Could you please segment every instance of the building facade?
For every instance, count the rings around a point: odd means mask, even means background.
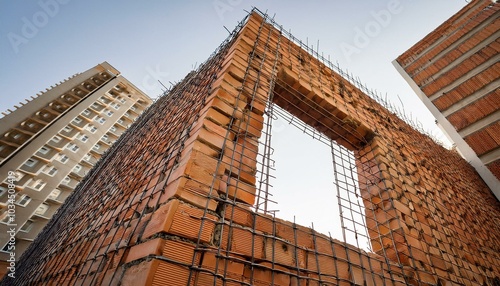
[[[18,258],[43,228],[80,181],[101,156],[128,127],[152,102],[150,98],[122,76],[119,71],[106,62],[104,62],[82,73],[77,74],[34,98],[0,119],[0,210],[0,260],[4,263],[13,254]],[[7,270],[2,266],[1,273]]]
[[[498,1],[484,0],[474,0],[396,59],[393,64],[436,118],[438,125],[456,146],[458,151],[470,162],[493,191],[500,198],[500,61],[499,23],[498,16],[500,8]]]

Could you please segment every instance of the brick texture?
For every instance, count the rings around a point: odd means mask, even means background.
[[[138,285],[480,285],[495,285],[500,276],[500,204],[470,165],[455,152],[445,149],[412,128],[290,40],[258,12],[254,11],[219,50],[196,71],[192,73],[149,108],[98,164],[20,261],[18,279],[4,282],[17,284]],[[305,227],[253,210],[258,190],[256,182],[258,139],[263,129],[265,108],[271,101],[354,152],[359,180],[373,252],[368,252]]]
[[[500,175],[492,161],[500,159],[498,155],[500,145],[492,133],[497,130],[494,126],[498,124],[500,99],[499,100],[500,67],[498,56],[500,49],[500,43],[498,35],[500,4],[487,0],[472,0],[462,9],[397,58],[396,60],[405,72],[458,132],[467,128],[467,132],[459,133],[466,143],[457,142],[458,149],[464,154],[468,152],[467,144],[476,154],[485,166],[500,180]],[[452,130],[446,130],[450,138],[456,137],[456,133]],[[495,188],[494,183],[489,183],[491,188]],[[467,160],[475,160],[471,157]],[[492,181],[486,177],[486,181]]]

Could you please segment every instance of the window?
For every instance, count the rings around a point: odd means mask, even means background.
[[[30,197],[26,195],[22,195],[16,203],[18,205],[24,207],[28,205],[31,200],[31,198]]]
[[[88,116],[91,114],[91,111],[87,109],[85,109],[82,113],[83,115]]]
[[[136,107],[135,106],[131,106],[130,109],[130,110],[135,111],[136,109]]]
[[[101,145],[98,143],[94,145],[92,149],[96,151],[100,149]]]
[[[43,188],[44,185],[45,187],[45,183],[43,181],[39,180],[37,180],[35,185],[33,187],[34,189],[39,190]]]
[[[61,137],[56,135],[56,136],[53,137],[52,140],[53,141],[56,143],[58,143],[63,139]]]
[[[106,134],[104,134],[101,139],[102,141],[107,142],[109,138],[110,137]]]
[[[106,120],[106,119],[99,116],[98,115],[95,119],[95,121],[96,121],[101,124],[103,124]]]
[[[1,223],[9,224],[14,222],[14,217],[12,216],[6,215],[2,218]]]
[[[62,180],[62,184],[66,184],[67,185],[71,182],[71,178],[67,176]]]
[[[120,96],[119,100],[121,103],[125,103],[126,101],[126,99],[125,98],[121,98]]]
[[[6,253],[10,252],[10,247],[11,247],[9,243],[10,242],[6,243],[4,247],[0,250],[3,252],[8,252]],[[1,221],[5,223],[7,223],[6,221],[4,222],[5,218],[10,218],[7,216]]]
[[[91,133],[95,133],[95,132],[97,129],[98,128],[93,125],[88,125],[87,128]]]
[[[124,124],[124,120],[122,119],[120,119],[117,121],[118,123],[123,125]]]
[[[2,186],[0,186],[0,197],[1,197],[5,194],[7,193],[8,189]]]
[[[99,104],[95,102],[90,106],[93,108],[98,110],[99,109],[103,107]]]
[[[113,103],[111,106],[116,110],[118,110],[120,107],[121,106],[117,103]]]
[[[80,138],[81,141],[83,142],[87,142],[89,137],[86,135],[82,135]]]
[[[35,214],[38,215],[44,215],[50,207],[47,203],[41,203],[43,204],[39,205],[37,209],[35,210]]]
[[[58,200],[57,199],[61,193],[61,191],[57,189],[55,189],[49,194],[48,199],[54,200]]]
[[[114,114],[112,111],[108,110],[106,110],[106,114],[109,118],[110,117]]]
[[[65,163],[67,162],[69,158],[64,154],[60,154],[58,158],[59,161],[64,164]]]
[[[24,174],[18,171],[13,172],[15,173],[15,175],[16,181],[20,181],[24,176]]]
[[[47,166],[45,170],[45,173],[51,176],[55,175],[56,174],[58,170],[53,166]]]
[[[80,171],[81,171],[82,167],[82,166],[78,164],[76,165],[75,165],[72,171],[76,173]]]
[[[81,123],[82,121],[82,119],[78,117],[77,117],[73,119],[72,122],[72,123],[77,125]]]
[[[117,130],[118,129],[114,126],[113,126],[109,129],[113,132],[116,132]]]
[[[37,125],[33,122],[31,122],[27,124],[28,128],[32,128],[31,129],[35,127]]]
[[[64,132],[68,133],[74,130],[75,129],[69,126],[65,126],[63,129]]]
[[[22,135],[19,133],[15,134],[12,136],[12,137],[17,140],[17,139],[21,138]]]
[[[31,158],[27,160],[24,164],[25,165],[28,167],[30,167],[30,168],[36,165],[39,161],[35,159]]]
[[[29,232],[32,228],[34,224],[34,221],[32,220],[27,220],[25,224],[23,224],[23,225],[20,229],[20,231],[25,232]]]
[[[71,150],[71,151],[75,152],[79,150],[79,146],[76,145],[72,143],[69,143],[67,147],[67,149]]]
[[[47,147],[45,146],[43,146],[37,151],[40,153],[45,155],[46,154],[51,150]]]

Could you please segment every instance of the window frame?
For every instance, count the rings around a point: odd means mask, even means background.
[[[24,194],[17,200],[16,200],[15,204],[22,207],[26,207],[31,201],[33,199],[29,196],[25,194]],[[27,197],[27,200],[22,204],[20,203],[26,199]]]

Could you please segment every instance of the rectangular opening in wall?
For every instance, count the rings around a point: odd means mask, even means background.
[[[265,213],[272,213],[278,218],[294,222],[300,225],[314,228],[314,230],[366,250],[371,250],[365,219],[365,209],[360,192],[354,152],[339,144],[313,128],[295,116],[275,104],[271,104],[266,113],[264,131],[260,139],[258,160],[256,210]]]

